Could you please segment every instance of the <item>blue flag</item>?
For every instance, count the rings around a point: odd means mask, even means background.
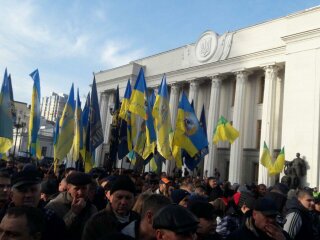
[[[0,94],[0,152],[3,156],[10,149],[13,143],[13,123],[11,107],[10,94],[9,80],[8,79],[7,70],[6,68]]]

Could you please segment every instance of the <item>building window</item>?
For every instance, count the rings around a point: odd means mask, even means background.
[[[258,100],[258,104],[262,104],[264,99],[264,95],[265,81],[265,76],[262,76],[259,80],[259,93]]]
[[[261,130],[262,120],[257,120],[257,127],[256,142],[256,149],[260,149],[261,137]]]
[[[236,81],[234,78],[232,81],[232,102],[230,103],[232,103],[231,107],[233,107],[235,102],[236,88]]]
[[[47,148],[48,147],[42,147],[41,152],[41,156],[45,156],[44,157],[46,156]]]

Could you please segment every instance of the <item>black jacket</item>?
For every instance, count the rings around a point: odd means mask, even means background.
[[[302,224],[300,228],[294,238],[295,240],[304,239],[302,240],[310,239],[314,239],[314,234],[312,226],[313,226],[311,211],[307,209],[300,203],[298,199],[294,197],[294,198],[291,199],[287,201],[285,209],[286,208],[287,209],[286,216],[287,221],[284,227],[285,230],[289,230],[288,232],[291,237],[290,229],[296,228],[294,227],[297,226],[296,221],[296,219],[291,219],[287,216],[291,213],[295,213],[299,215],[302,221]]]

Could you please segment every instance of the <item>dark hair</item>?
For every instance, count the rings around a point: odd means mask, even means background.
[[[306,195],[313,196],[312,191],[309,189],[299,189],[296,195],[298,199],[304,197]]]
[[[37,233],[41,233],[44,231],[45,227],[45,219],[42,211],[39,209],[31,207],[13,207],[8,209],[6,215],[15,217],[26,216],[27,224],[29,231],[30,235],[33,235]]]
[[[145,215],[147,211],[152,211],[154,215],[156,214],[158,210],[159,210],[163,207],[168,205],[171,204],[171,200],[167,197],[163,195],[157,194],[152,194],[144,201],[142,205],[141,215],[142,219]]]

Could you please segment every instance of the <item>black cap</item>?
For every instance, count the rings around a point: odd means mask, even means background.
[[[254,211],[255,210],[261,212],[263,215],[268,216],[275,216],[279,214],[275,201],[269,198],[265,197],[263,198],[259,198],[255,203]]]
[[[179,204],[179,202],[183,200],[185,197],[190,195],[191,194],[187,191],[182,189],[176,189],[171,192],[171,198],[173,202],[174,203]]]
[[[130,178],[130,177],[123,175],[122,175],[118,177],[117,178],[113,183],[111,187],[110,194],[112,194],[117,191],[120,190],[124,190],[132,193],[135,194],[136,192],[135,184],[133,182]]]
[[[176,233],[188,233],[192,232],[192,233],[196,232],[197,227],[199,222],[196,216],[187,209],[179,205],[174,204],[170,204],[170,205],[164,207],[158,211],[154,217],[153,222],[153,228],[156,229],[164,229],[172,231]]]
[[[11,186],[14,188],[18,188],[22,186],[29,185],[39,184],[41,182],[41,178],[40,173],[36,170],[24,170],[13,174],[13,176],[11,178]]]
[[[67,176],[66,181],[69,185],[70,184],[77,186],[81,186],[89,184],[93,181],[92,180],[91,176],[85,173],[81,172],[73,172]]]

